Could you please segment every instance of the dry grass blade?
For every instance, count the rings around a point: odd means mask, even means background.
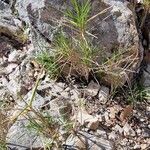
[[[109,9],[113,7],[113,5],[109,7],[98,13],[87,20],[87,22],[90,22],[91,21],[100,15],[107,12]]]

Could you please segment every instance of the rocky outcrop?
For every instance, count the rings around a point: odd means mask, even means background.
[[[113,86],[119,86],[123,85],[126,81],[131,79],[133,76],[133,72],[137,73],[143,56],[143,50],[141,45],[139,39],[134,19],[134,16],[131,10],[127,7],[127,3],[122,1],[110,0],[105,0],[101,1],[95,0],[91,2],[92,4],[91,16],[97,15],[99,12],[104,12],[99,15],[93,19],[89,23],[87,31],[93,35],[93,36],[90,35],[89,37],[94,45],[98,46],[99,49],[102,49],[106,59],[110,58],[119,51],[117,49],[123,49],[123,53],[121,59],[120,64],[113,63],[111,66],[108,62],[108,67],[104,67],[103,71],[105,75],[102,78],[109,84],[113,84]],[[17,0],[15,7],[18,11],[20,18],[28,22],[34,31],[35,43],[36,48],[41,50],[41,47],[45,48],[46,46],[43,47],[43,45],[47,45],[49,50],[49,44],[43,44],[43,43],[48,43],[44,41],[52,42],[53,36],[57,31],[58,27],[62,26],[63,19],[63,15],[66,9],[70,4],[61,0],[56,1],[52,0],[48,0],[44,1],[44,0],[39,1],[25,0],[26,1]],[[103,57],[97,53],[97,57],[96,61],[101,64]],[[43,42],[43,38],[45,39]]]

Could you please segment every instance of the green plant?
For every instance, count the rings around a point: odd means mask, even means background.
[[[150,88],[147,89],[142,86],[138,84],[136,84],[131,88],[129,88],[129,92],[127,92],[127,101],[130,103],[134,103],[138,101],[140,101],[149,100],[150,98]]]
[[[0,139],[0,150],[7,150],[7,146],[5,142],[4,141]]]
[[[81,3],[81,4],[77,1],[79,0],[71,0],[71,5],[72,3],[73,10],[67,9],[66,13],[67,19],[67,20],[69,23],[77,28],[81,34],[82,35],[84,34],[88,20],[90,9],[91,11],[91,7],[90,0],[83,0]]]
[[[43,51],[37,54],[39,55],[36,56],[36,60],[45,68],[52,77],[55,77],[58,73],[58,65],[55,59],[55,56],[50,54],[48,51]]]
[[[148,0],[144,0],[144,4],[147,8],[150,7],[150,1]]]
[[[52,77],[54,76],[58,76],[61,74],[65,74],[65,76],[70,76],[75,75],[84,76],[87,78],[91,66],[91,62],[93,49],[92,45],[88,42],[88,40],[85,35],[86,28],[88,20],[89,14],[91,8],[90,1],[82,1],[80,4],[78,0],[71,0],[72,8],[72,9],[68,8],[65,14],[66,18],[66,21],[71,29],[72,27],[76,28],[77,33],[78,37],[71,37],[64,34],[63,30],[61,30],[59,34],[56,34],[53,43],[53,47],[54,51],[53,55],[52,55],[47,52],[43,51],[37,55],[37,60],[49,73]]]

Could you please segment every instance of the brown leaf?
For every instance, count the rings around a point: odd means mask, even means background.
[[[122,112],[120,116],[120,120],[122,121],[126,120],[132,115],[133,111],[133,107],[130,105],[129,105],[125,107]]]

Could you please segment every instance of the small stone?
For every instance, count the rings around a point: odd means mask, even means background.
[[[14,63],[9,64],[5,69],[6,71],[6,74],[10,74],[11,72],[15,70],[15,69],[18,65]]]
[[[147,105],[146,110],[150,112],[150,106],[148,106]]]
[[[107,138],[107,136],[106,131],[98,129],[97,132],[98,136],[102,137]]]
[[[71,97],[72,100],[76,100],[80,98],[79,97],[80,93],[76,90],[74,89],[70,91]]]
[[[91,81],[88,85],[88,86],[85,90],[87,91],[85,91],[88,95],[95,96],[96,96],[100,88],[100,85],[96,83],[93,81]]]
[[[123,126],[124,134],[124,135],[128,135],[135,136],[136,135],[135,132],[128,123],[125,123],[124,128]]]
[[[144,118],[140,118],[140,121],[143,122],[146,120]]]
[[[40,85],[39,85],[37,89],[40,91],[45,90],[51,87],[52,84],[50,83],[45,84],[47,83]]]
[[[99,97],[98,95],[100,102],[105,103],[107,102],[109,94],[109,88],[102,86],[99,92]]]
[[[109,118],[110,117],[112,119],[114,119],[116,114],[116,112],[115,108],[111,107],[110,110]]]
[[[149,138],[150,136],[150,130],[148,128],[144,128],[142,131],[142,136],[145,138]]]
[[[120,144],[123,146],[126,146],[128,142],[128,139],[124,138],[125,139],[121,140]]]
[[[61,96],[65,98],[68,98],[68,92],[63,91],[62,93],[61,91]]]
[[[141,146],[136,144],[134,147],[134,149],[140,149],[141,147]]]
[[[110,119],[109,118],[109,116],[108,112],[106,112],[104,114],[105,120],[107,123]]]
[[[126,123],[123,128],[124,132],[127,134],[129,134],[129,131],[131,127],[130,126],[128,123]]]
[[[8,58],[8,61],[10,62],[14,61],[12,62],[16,62],[17,61],[19,56],[19,52],[15,50],[12,52],[11,52]]]
[[[119,131],[120,135],[123,131],[123,128],[122,128],[117,124],[114,128],[115,131]]]
[[[109,134],[109,139],[115,140],[117,137],[116,133],[113,131]]]
[[[136,131],[139,136],[141,133],[141,129],[137,129]]]
[[[141,148],[142,150],[146,150],[147,147],[148,149],[148,144],[141,144]]]

